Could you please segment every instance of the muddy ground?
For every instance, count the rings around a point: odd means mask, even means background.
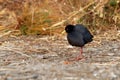
[[[120,32],[118,32],[109,36],[108,35],[106,35],[110,33],[106,33],[99,35],[95,35],[94,40],[94,41],[86,45],[85,45],[83,54],[86,58],[82,60],[78,61],[72,61],[68,63],[65,63],[68,59],[73,58],[79,54],[79,48],[70,46],[67,41],[65,37],[66,36],[59,37],[51,36],[18,36],[20,37],[13,36],[5,37],[0,39],[0,80],[120,80]]]

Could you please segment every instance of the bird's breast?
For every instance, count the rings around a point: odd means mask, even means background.
[[[70,45],[80,47],[84,46],[83,36],[81,34],[77,34],[77,36],[74,32],[74,34],[68,34],[67,37],[69,44],[72,44]]]

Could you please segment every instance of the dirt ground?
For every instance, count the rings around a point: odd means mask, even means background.
[[[94,41],[86,45],[85,46],[83,55],[87,58],[79,61],[72,61],[68,63],[65,63],[65,61],[78,55],[79,53],[79,48],[70,46],[67,41],[65,37],[66,36],[61,37],[49,36],[18,36],[20,37],[13,36],[5,37],[0,39],[0,80],[120,80],[120,31],[116,32],[113,33],[115,34],[111,34],[111,32],[107,32],[103,34],[99,35],[95,35],[94,40]]]

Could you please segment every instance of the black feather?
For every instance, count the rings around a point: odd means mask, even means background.
[[[73,46],[83,47],[83,46],[89,42],[91,42],[93,39],[92,40],[93,36],[87,28],[81,24],[71,25],[72,24],[68,25],[65,27],[65,29],[67,33],[67,38],[69,43]]]

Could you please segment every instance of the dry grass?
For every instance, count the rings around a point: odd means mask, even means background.
[[[120,68],[120,30],[118,30],[120,25],[120,4],[119,0],[0,0],[0,80],[58,80],[66,80],[68,79],[73,80],[77,80],[81,79],[86,80],[120,80],[120,72],[119,74]],[[94,35],[95,34],[93,42],[85,46],[83,55],[88,58],[86,60],[76,61],[72,63],[68,64],[63,62],[68,59],[77,56],[77,52],[78,54],[80,49],[71,47],[67,42],[65,36],[60,37],[56,36],[62,33],[64,29],[64,26],[69,23],[81,23],[85,25],[90,28]],[[20,36],[18,37],[13,35],[22,35],[20,34],[27,35],[55,34],[55,36],[47,36],[49,35],[43,36]]]
[[[84,0],[75,1],[73,0],[51,0],[53,1],[45,0],[22,0],[16,1],[10,0],[0,1],[1,7],[0,11],[5,9],[9,12],[3,13],[8,15],[8,17],[12,17],[10,18],[2,18],[7,16],[6,15],[0,15],[0,21],[4,20],[3,21],[5,22],[1,22],[1,25],[4,26],[12,26],[12,28],[18,29],[20,30],[22,34],[26,35],[27,34],[38,34],[36,35],[43,34],[57,34],[61,33],[64,29],[64,27],[66,24],[73,23],[81,23],[85,25],[90,28],[91,28],[92,31],[96,33],[97,30],[105,30],[113,28],[118,29],[120,25],[120,1],[118,0]],[[9,24],[9,25],[6,24],[10,23]],[[1,11],[0,13],[2,13]]]

